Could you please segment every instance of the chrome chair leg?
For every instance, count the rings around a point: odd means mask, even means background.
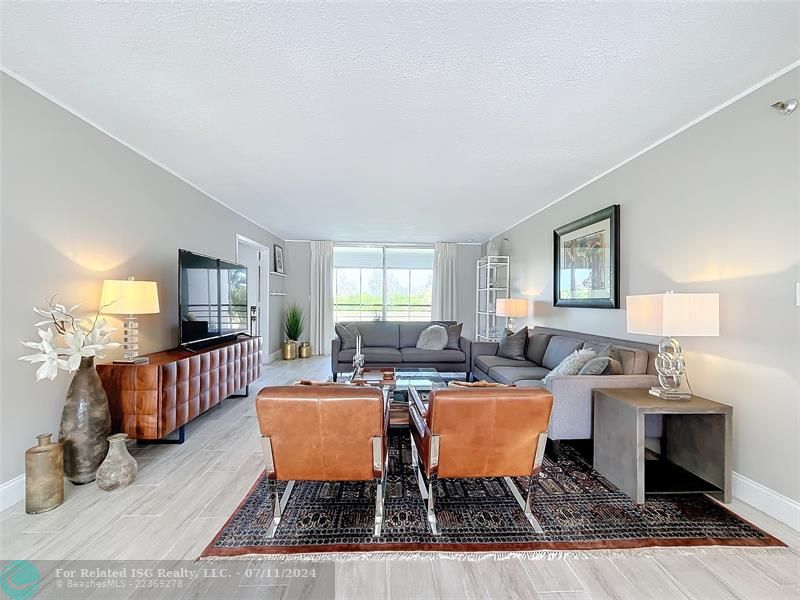
[[[380,537],[384,518],[385,482],[385,476],[376,480],[375,516],[374,523],[374,530],[373,537]]]
[[[504,480],[518,504],[523,511],[527,519],[535,531],[539,534],[545,533],[540,524],[533,514],[531,508],[531,504],[534,493],[535,486],[535,482],[538,478],[538,473],[529,478],[527,493],[524,500],[516,485],[510,477],[504,477]]]
[[[437,521],[435,511],[435,490],[436,478],[430,478],[428,482],[427,497],[427,518],[432,532],[435,536],[439,534]]]
[[[295,481],[289,481],[282,495],[278,494],[278,481],[269,479],[268,484],[273,505],[273,516],[272,521],[267,531],[267,537],[271,539],[275,536],[278,527],[281,521],[282,515],[285,509],[294,486]]]

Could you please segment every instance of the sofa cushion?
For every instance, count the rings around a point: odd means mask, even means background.
[[[421,332],[417,343],[416,348],[424,350],[431,350],[438,351],[446,348],[448,340],[448,334],[446,328],[438,324],[434,324],[429,326]]]
[[[593,349],[598,352],[598,356],[603,356],[603,351],[608,348],[608,356],[617,360],[620,362],[622,371],[620,374],[630,375],[633,374],[643,374],[647,373],[649,356],[646,350],[639,348],[626,346],[615,343],[611,344],[603,342],[599,342],[587,341],[584,345],[585,348]]]
[[[462,332],[463,327],[463,323],[457,323],[449,326],[445,325],[448,335],[448,341],[446,347],[448,349],[460,350],[460,340]]]
[[[549,334],[538,333],[534,332],[528,337],[526,353],[526,358],[531,361],[539,365],[541,365],[549,341],[552,336]]]
[[[416,347],[420,334],[424,330],[432,323],[429,322],[401,322],[399,325],[399,348]]]
[[[524,327],[516,333],[510,333],[507,329],[505,335],[500,338],[497,355],[503,357],[523,361],[525,360],[525,345],[527,340],[528,332],[527,327]]]
[[[398,363],[402,362],[402,356],[399,349],[391,347],[373,347],[362,346],[362,352],[365,357],[366,364],[373,363]],[[339,362],[352,362],[355,352],[354,348],[340,351],[338,357]]]
[[[419,336],[422,331],[432,324],[438,324],[443,326],[447,329],[456,323],[452,321],[440,321],[424,322],[413,321],[409,322],[398,322],[399,332],[399,348],[412,347],[416,347]],[[458,349],[458,344],[454,347]],[[448,336],[451,334],[448,330]],[[448,345],[450,343],[448,338]]]
[[[466,361],[466,357],[465,353],[459,350],[446,349],[438,350],[425,350],[417,348],[404,348],[400,350],[403,362],[414,363],[462,363]]]
[[[565,336],[556,336],[551,336],[542,360],[541,365],[549,369],[553,369],[559,365],[564,359],[575,351],[583,347],[585,341]]]
[[[544,381],[547,384],[550,378],[557,375],[577,375],[586,363],[598,355],[593,349],[578,349],[568,356],[548,374]]]
[[[335,330],[341,341],[341,350],[350,349],[354,349],[356,346],[356,339],[359,334],[359,331],[355,323],[350,323],[346,325],[341,323],[335,323]]]
[[[509,384],[514,383],[520,380],[531,379],[541,380],[550,372],[548,369],[537,366],[504,366],[491,368],[488,373],[491,378],[500,383]]]
[[[608,356],[598,356],[588,361],[581,369],[577,375],[620,375],[622,372],[621,362]]]
[[[483,372],[488,374],[490,369],[503,366],[524,367],[529,367],[538,366],[533,363],[528,361],[521,361],[493,355],[484,355],[475,357],[475,365]]]
[[[358,329],[362,338],[362,343],[364,347],[388,347],[399,348],[399,324],[396,322],[368,321],[370,322],[359,322]]]

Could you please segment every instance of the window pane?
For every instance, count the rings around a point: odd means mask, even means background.
[[[433,263],[433,249],[428,248],[386,247],[386,264],[387,268],[432,269]]]
[[[387,305],[386,310],[387,316],[387,320],[408,320],[409,316],[409,275],[410,271],[407,269],[387,269],[386,275],[387,279]]]
[[[424,270],[412,270],[410,273],[410,320],[431,320],[432,286],[432,269],[426,269]]]
[[[360,247],[338,246],[334,248],[334,267],[364,268],[382,268],[383,264],[383,248],[379,246],[373,247]]]
[[[421,248],[370,246],[336,246],[334,250],[334,317],[336,321],[381,320],[431,320],[431,296],[433,249]],[[386,281],[384,298],[384,276]],[[384,272],[384,252],[386,267]]]

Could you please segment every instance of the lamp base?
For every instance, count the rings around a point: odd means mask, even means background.
[[[114,364],[145,364],[149,363],[149,358],[144,356],[138,356],[133,358],[127,359],[121,359],[113,361]]]
[[[688,400],[692,398],[692,393],[682,392],[677,390],[654,386],[649,389],[649,394],[662,399],[671,400]]]

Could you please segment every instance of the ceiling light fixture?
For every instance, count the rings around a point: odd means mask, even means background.
[[[798,98],[792,98],[784,101],[780,101],[775,103],[771,105],[771,108],[776,110],[785,115],[789,115],[795,111],[798,105]]]

